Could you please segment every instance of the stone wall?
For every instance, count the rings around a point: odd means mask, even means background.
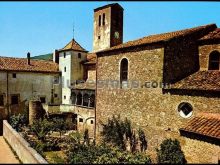
[[[209,61],[209,57],[210,53],[216,50],[220,52],[220,44],[209,44],[205,45],[199,46],[200,66],[200,70],[208,70]]]
[[[19,133],[14,130],[8,123],[5,119],[3,122],[3,135],[4,137],[12,148],[15,151],[19,158],[23,163],[36,164],[48,164],[46,160],[32,148],[30,147],[29,143],[22,138],[19,134]]]
[[[140,88],[129,88],[125,89],[117,88],[111,88],[108,86],[97,87],[97,91],[96,96],[97,100],[96,107],[97,137],[99,140],[99,134],[102,129],[100,123],[100,121],[106,122],[108,118],[110,118],[114,115],[120,115],[123,120],[126,117],[130,119],[135,128],[141,127],[145,131],[148,142],[148,152],[150,152],[154,161],[156,156],[155,147],[159,146],[163,140],[169,137],[175,137],[180,140],[185,154],[189,162],[194,163],[216,163],[217,160],[219,147],[202,142],[189,140],[179,136],[179,128],[183,127],[190,120],[181,117],[177,110],[178,106],[181,102],[189,102],[193,107],[193,117],[199,112],[219,112],[220,106],[220,99],[215,97],[211,97],[183,95],[176,95],[168,93],[164,93],[160,86],[154,88],[151,86],[147,88],[143,86],[143,82],[150,81],[150,82],[155,81],[159,83],[163,81],[163,73],[164,51],[163,47],[149,47],[142,50],[126,51],[104,56],[98,57],[97,74],[97,81],[104,80],[119,80],[120,76],[119,71],[121,59],[126,58],[128,59],[128,80],[137,80],[141,82]],[[204,152],[204,150],[209,150],[212,154]],[[209,159],[211,154],[214,159]],[[202,158],[198,159],[199,155],[201,157],[202,154]]]
[[[80,133],[84,133],[85,129],[88,128],[90,137],[94,137],[95,118],[95,115],[94,108],[85,108],[85,107],[70,105],[72,106],[65,105],[61,105],[60,107],[60,111],[63,112],[72,112],[76,114],[77,114],[77,129]],[[92,125],[91,121],[92,119],[93,123]]]

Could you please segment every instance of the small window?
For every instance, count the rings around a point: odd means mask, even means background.
[[[92,119],[91,122],[92,125],[94,123]]]
[[[44,97],[40,97],[41,104],[42,103],[46,103],[46,98]]]
[[[103,22],[102,22],[104,26],[105,24],[105,13],[103,13]]]
[[[54,97],[57,98],[58,96],[58,94],[54,94]]]
[[[79,122],[83,122],[83,119],[81,118],[79,118]]]
[[[178,111],[181,117],[186,118],[188,118],[192,116],[193,108],[191,104],[186,102],[181,102],[183,103],[180,103],[178,107]]]
[[[64,67],[64,72],[66,72],[66,67]]]
[[[11,105],[17,105],[19,103],[19,99],[18,95],[12,95],[11,98]]]
[[[81,53],[78,53],[78,58],[81,58]]]
[[[120,73],[120,79],[121,87],[127,86],[128,76],[128,60],[125,58],[121,60]]]
[[[99,15],[99,28],[101,25],[101,15]]]
[[[16,78],[16,73],[13,73],[12,76],[14,78]]]
[[[66,99],[66,96],[64,96],[64,99]]]
[[[0,106],[4,106],[4,96],[2,95],[0,95]]]
[[[55,77],[54,78],[54,84],[59,84],[59,77],[57,76]]]
[[[100,36],[98,36],[98,39],[100,39]]]
[[[209,59],[209,66],[208,70],[219,70],[220,58],[220,53],[218,51],[214,51],[210,54]]]
[[[66,52],[64,52],[64,58],[66,58]]]

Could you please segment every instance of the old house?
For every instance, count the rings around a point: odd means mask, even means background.
[[[15,114],[22,113],[26,104],[27,106],[30,99],[39,99],[44,104],[60,104],[61,100],[61,93],[59,80],[60,74],[59,68],[57,64],[53,62],[40,60],[30,60],[30,53],[28,53],[27,58],[18,58],[4,57],[0,57],[0,102],[1,118],[6,119],[9,115]]]

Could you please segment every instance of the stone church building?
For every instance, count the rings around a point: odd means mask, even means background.
[[[94,41],[93,45],[97,55],[96,70],[96,107],[95,112],[96,116],[96,132],[97,138],[102,128],[99,122],[105,122],[114,115],[120,115],[121,119],[128,117],[136,128],[140,127],[144,129],[148,140],[148,149],[154,157],[156,147],[166,138],[172,137],[180,140],[182,148],[185,153],[188,163],[217,163],[220,158],[220,76],[219,66],[220,64],[220,31],[215,24],[211,24],[173,32],[148,36],[136,40],[123,43],[122,37],[123,33],[123,9],[118,5],[111,5],[95,9],[94,32]],[[104,15],[107,23],[103,24],[98,22],[104,19]],[[102,43],[107,46],[99,46]],[[96,17],[96,13],[100,18]]]
[[[177,138],[180,142],[188,163],[218,163],[220,159],[220,29],[214,24],[210,24],[172,32],[148,36],[135,40],[123,43],[123,14],[124,10],[117,2],[94,9],[93,51],[89,52],[82,47],[74,38],[67,45],[60,49],[54,51],[53,56],[53,61],[37,61],[31,60],[26,63],[26,59],[17,59],[0,57],[0,82],[5,82],[0,84],[0,110],[5,111],[6,101],[10,101],[7,95],[8,88],[4,85],[8,80],[15,83],[8,96],[12,94],[19,94],[19,98],[23,100],[33,95],[32,88],[27,88],[26,91],[19,91],[20,85],[24,85],[24,82],[13,80],[14,74],[18,72],[17,77],[23,76],[31,85],[41,75],[46,89],[42,91],[38,90],[38,86],[36,86],[36,95],[40,97],[45,104],[44,107],[49,113],[66,113],[72,115],[72,121],[77,125],[76,129],[82,132],[88,127],[91,137],[99,139],[100,130],[102,132],[101,122],[105,122],[114,115],[119,115],[122,119],[127,118],[131,120],[132,124],[135,128],[141,127],[145,132],[148,143],[148,152],[154,160],[156,154],[155,147],[158,147],[163,140],[167,138]],[[62,80],[58,83],[51,83],[50,79],[57,79]],[[15,63],[9,66],[9,60]]]

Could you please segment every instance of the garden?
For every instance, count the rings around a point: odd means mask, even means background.
[[[68,124],[63,118],[49,118],[45,117],[35,121],[30,125],[28,121],[27,115],[23,114],[15,115],[10,117],[9,122],[14,129],[21,134],[22,137],[40,154],[50,163],[77,164],[151,164],[152,162],[151,158],[146,153],[148,143],[144,131],[140,128],[136,131],[132,126],[130,120],[126,119],[122,120],[119,116],[114,116],[105,123],[102,124],[103,130],[100,135],[100,139],[98,143],[93,139],[90,138],[87,128],[82,135],[77,131],[72,130],[68,128]],[[180,143],[175,139],[165,139],[157,150],[157,163],[166,163],[185,164],[186,162],[185,157],[181,149]]]

